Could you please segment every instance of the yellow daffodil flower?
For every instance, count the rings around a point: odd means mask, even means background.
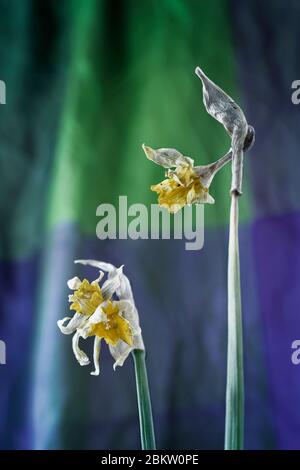
[[[186,205],[197,203],[203,203],[214,204],[214,199],[209,193],[209,187],[216,172],[231,159],[231,151],[215,163],[204,166],[194,166],[194,160],[185,156],[175,149],[163,148],[155,150],[144,144],[142,147],[148,159],[161,166],[167,169],[166,178],[161,183],[151,186],[151,190],[158,194],[158,202],[161,207],[165,207],[170,213],[175,213]],[[175,167],[175,171],[170,169]]]
[[[74,262],[96,267],[101,270],[98,278],[90,283],[86,278],[82,282],[77,276],[69,281],[67,286],[75,292],[69,296],[70,308],[76,312],[73,318],[66,317],[57,322],[62,334],[74,334],[72,342],[74,355],[81,366],[90,364],[89,358],[79,347],[79,338],[94,337],[94,351],[93,355],[95,370],[91,375],[98,375],[100,370],[99,365],[100,348],[102,339],[109,345],[110,352],[115,360],[114,369],[119,365],[123,365],[126,358],[133,349],[144,349],[137,311],[135,305],[129,280],[123,273],[122,268],[117,268],[110,264],[92,260],[78,260]],[[101,288],[99,284],[104,275],[104,271],[109,275]],[[118,299],[113,298],[114,294]],[[68,324],[64,325],[68,319]]]

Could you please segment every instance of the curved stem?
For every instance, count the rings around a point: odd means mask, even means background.
[[[225,430],[225,450],[239,450],[243,449],[244,430],[244,383],[243,360],[243,344],[242,321],[240,284],[239,250],[238,241],[238,196],[234,191],[231,196],[230,222],[229,237],[228,260],[228,346],[227,369],[226,407]]]
[[[141,445],[143,450],[155,450],[156,448],[154,430],[151,404],[145,359],[145,351],[135,349],[132,353],[134,359],[136,383],[138,404],[139,418],[140,423]]]

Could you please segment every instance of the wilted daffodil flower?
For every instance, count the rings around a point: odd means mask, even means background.
[[[194,160],[182,154],[175,149],[166,148],[154,149],[144,144],[142,147],[148,159],[169,170],[165,173],[166,178],[161,183],[151,186],[151,190],[158,193],[158,202],[161,207],[167,208],[169,212],[175,213],[187,204],[200,203],[205,203],[214,204],[214,199],[209,193],[209,187],[216,172],[226,164],[231,159],[232,153],[230,151],[223,157],[216,162],[205,166],[194,166]],[[175,171],[170,169],[175,167]]]
[[[66,317],[56,323],[63,334],[73,334],[72,346],[74,354],[80,365],[88,365],[90,361],[86,354],[79,347],[79,338],[94,337],[94,350],[93,357],[95,369],[92,375],[98,375],[100,370],[99,365],[100,348],[102,339],[109,345],[110,352],[115,360],[114,369],[118,366],[122,366],[129,354],[134,349],[144,350],[144,346],[139,323],[138,313],[135,305],[129,280],[123,273],[123,267],[117,268],[110,264],[94,260],[78,260],[74,262],[97,267],[100,271],[99,277],[90,283],[86,278],[82,282],[77,276],[68,281],[68,287],[75,292],[69,296],[70,308],[76,312],[72,318]],[[107,280],[100,287],[100,282],[104,275],[104,270],[107,274]]]

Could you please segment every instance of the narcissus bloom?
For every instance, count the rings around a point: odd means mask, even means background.
[[[72,318],[66,317],[56,323],[63,334],[74,334],[72,342],[74,354],[80,365],[88,365],[90,361],[86,354],[79,347],[79,338],[94,337],[94,350],[93,357],[95,369],[91,374],[98,375],[100,370],[99,361],[101,343],[103,339],[109,346],[110,352],[115,360],[114,369],[118,366],[122,366],[129,354],[134,349],[144,350],[144,346],[139,323],[138,313],[135,305],[129,280],[123,273],[123,267],[117,268],[110,264],[93,260],[78,260],[74,262],[97,267],[100,271],[98,278],[90,283],[87,279],[81,280],[77,277],[68,281],[69,288],[75,292],[69,296],[70,308],[76,312]],[[104,275],[104,270],[107,274],[107,279],[101,287],[100,282]]]
[[[217,162],[204,166],[194,166],[194,160],[182,154],[175,149],[164,148],[154,149],[143,144],[142,147],[148,159],[169,170],[165,173],[166,178],[161,183],[151,186],[151,190],[158,193],[158,202],[161,207],[167,208],[169,212],[175,213],[187,204],[200,203],[214,204],[214,199],[209,193],[209,187],[216,172],[226,163],[231,159],[231,152]],[[175,167],[175,171],[170,169]]]

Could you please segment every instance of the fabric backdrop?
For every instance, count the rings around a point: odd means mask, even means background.
[[[225,153],[231,144],[222,126],[208,116],[202,103],[202,87],[193,70],[197,64],[241,105],[256,130],[256,144],[245,158],[245,190],[241,200],[240,231],[241,273],[244,332],[246,404],[245,445],[249,449],[300,448],[300,368],[291,363],[291,343],[300,337],[300,254],[299,143],[300,108],[291,103],[291,82],[300,78],[300,3],[296,0],[213,0],[209,2],[174,0],[146,1],[122,0],[43,0],[0,0],[0,79],[6,81],[7,103],[0,106],[1,224],[0,249],[0,338],[7,343],[7,364],[0,366],[0,448],[7,449],[139,448],[140,442],[132,358],[114,373],[108,349],[102,348],[100,377],[93,377],[77,364],[71,349],[71,338],[61,335],[55,322],[68,314],[66,280],[76,274],[94,279],[94,269],[80,269],[73,264],[75,258],[96,258],[124,266],[132,282],[147,351],[147,360],[158,448],[223,448],[225,397],[227,324],[226,315],[226,286],[230,167],[218,175],[210,190],[217,204],[205,207],[205,241],[202,251],[185,251],[183,240],[99,240],[96,236],[96,207],[105,201],[118,205],[118,195],[128,195],[128,203],[156,203],[156,196],[148,188],[162,179],[163,170],[147,161],[140,147],[143,142],[154,147],[174,147],[193,157],[199,165],[209,163]]]

